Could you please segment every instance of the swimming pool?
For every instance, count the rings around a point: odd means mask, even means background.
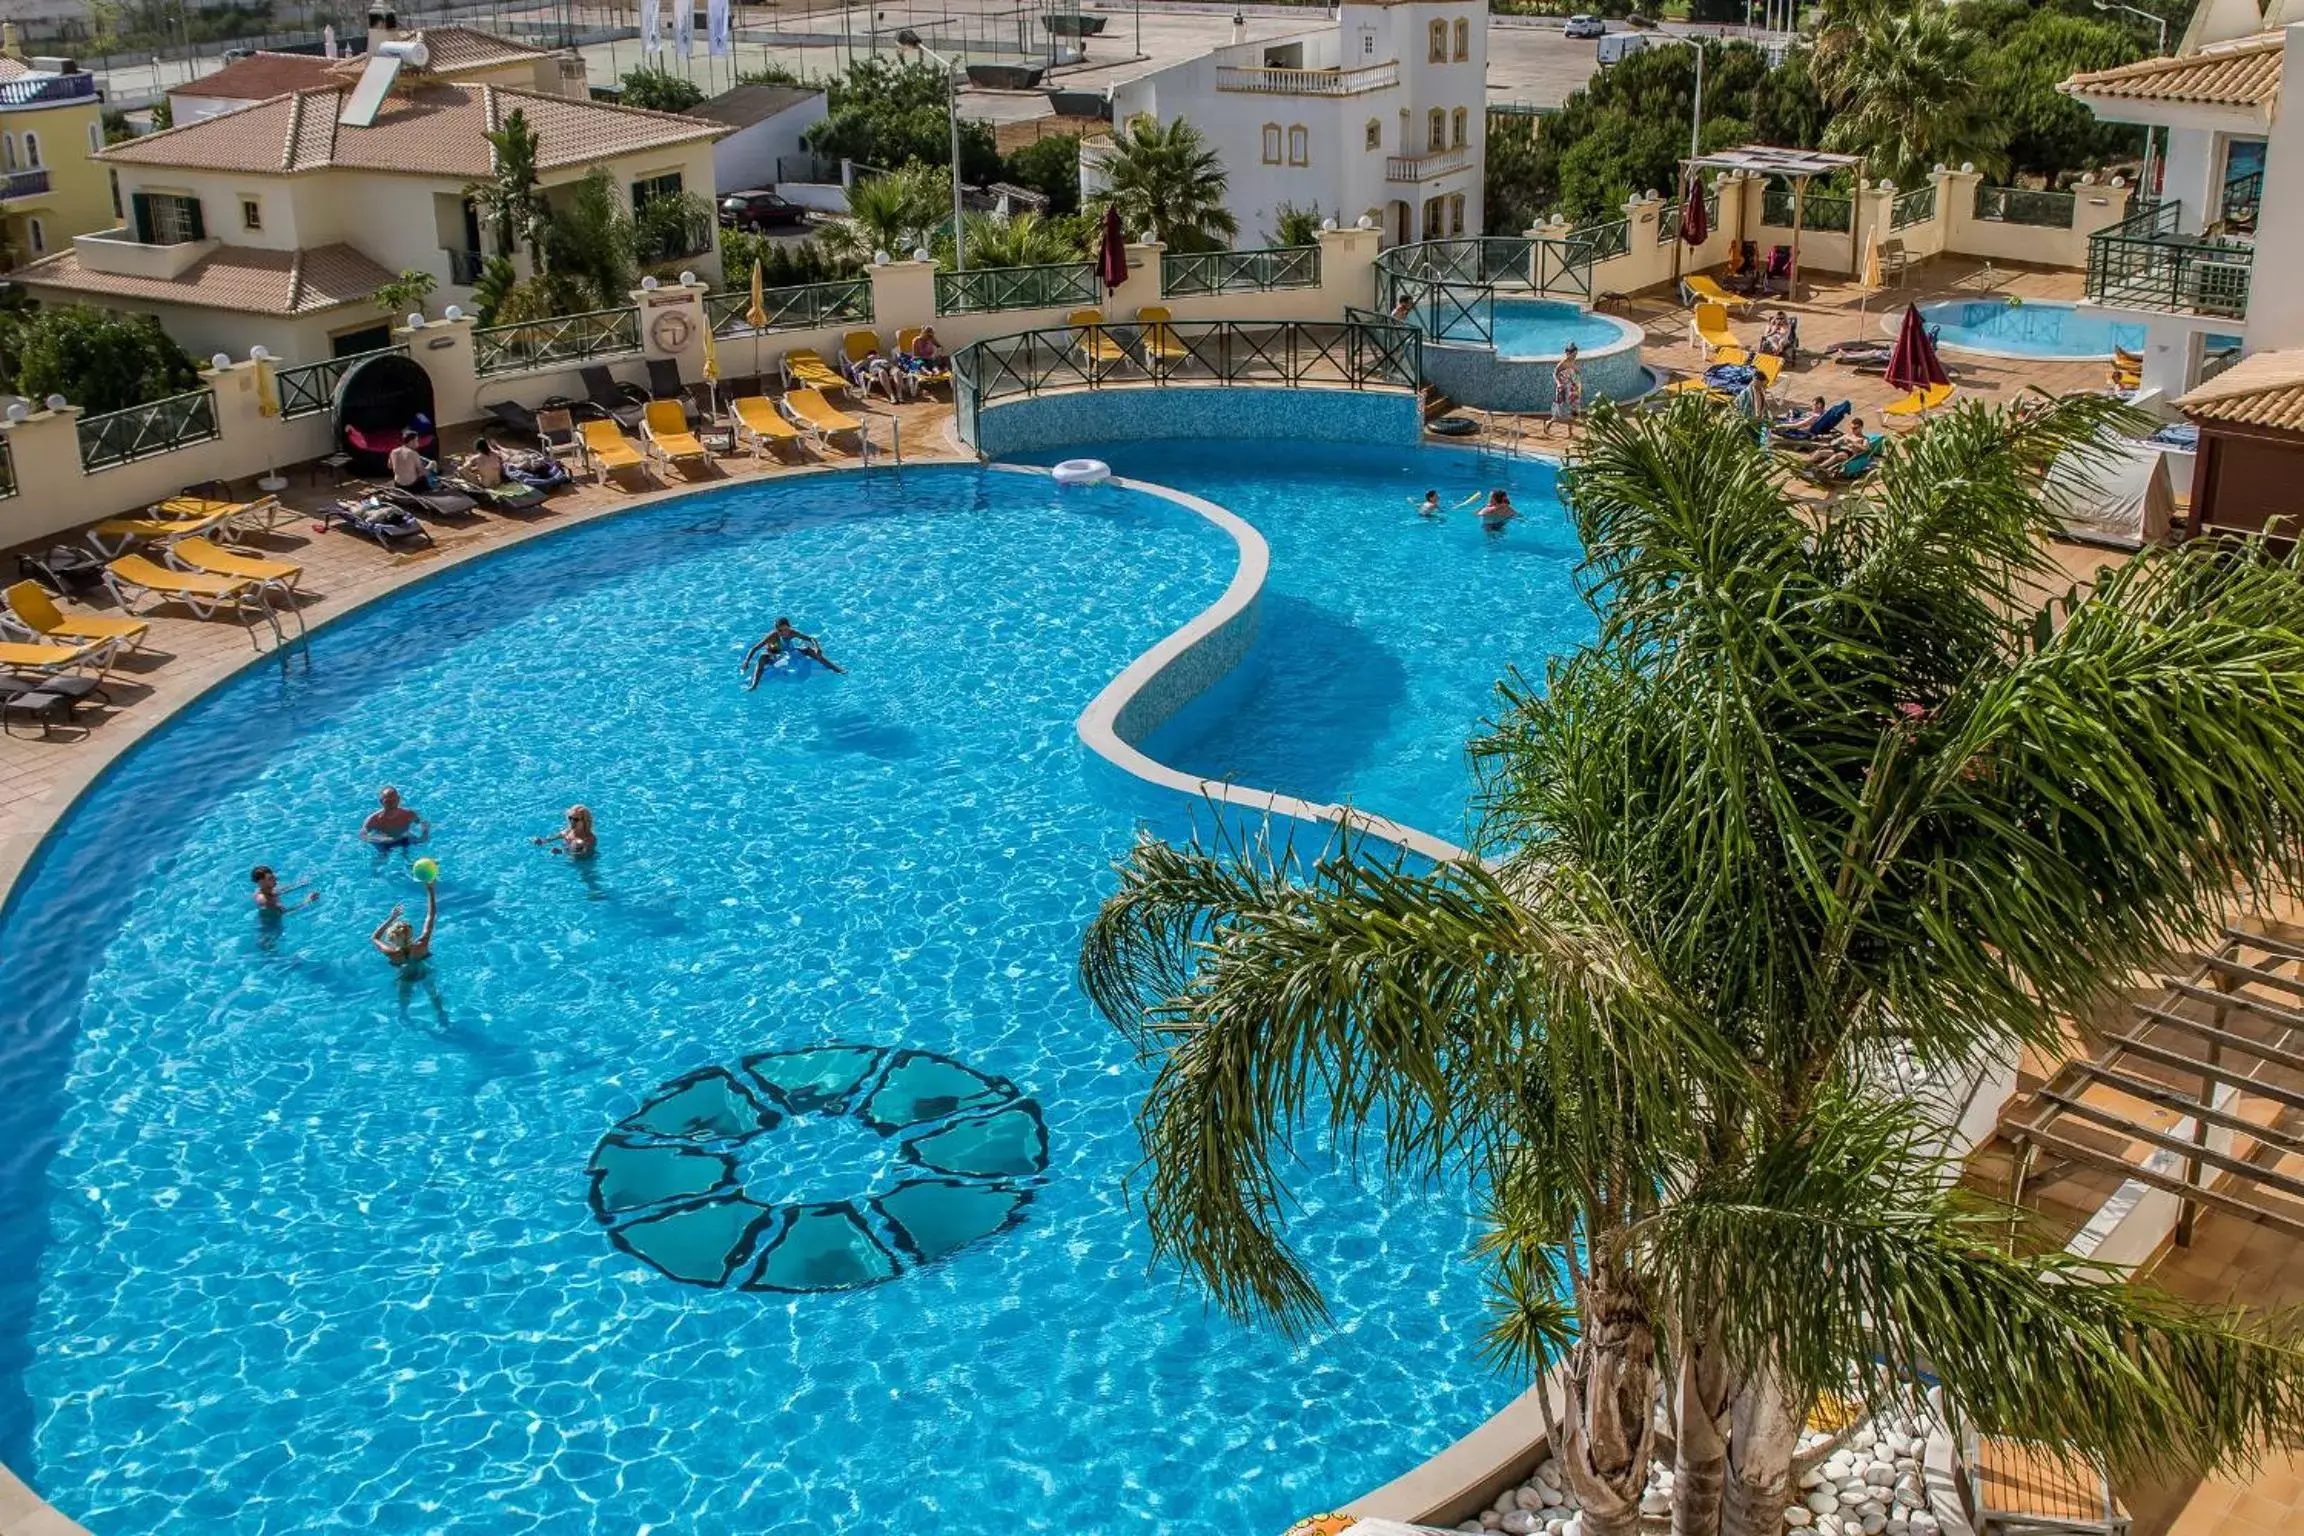
[[[1941,328],[1939,345],[1988,354],[2051,361],[2109,360],[2115,347],[2133,352],[2144,347],[2145,326],[2114,323],[2103,311],[2058,301],[1993,299],[1939,301],[1920,307],[1927,325]]]
[[[956,467],[752,485],[594,522],[444,574],[319,632],[311,661],[243,673],[125,757],[46,844],[0,923],[0,988],[25,1022],[0,1045],[0,1246],[25,1260],[0,1273],[0,1453],[64,1510],[102,1531],[825,1529],[1269,1529],[1397,1473],[1479,1422],[1510,1390],[1476,1362],[1480,1293],[1466,1202],[1313,1169],[1298,1235],[1336,1302],[1336,1325],[1299,1345],[1223,1322],[1171,1272],[1147,1274],[1148,1239],[1125,1192],[1145,1071],[1076,991],[1076,943],[1139,816],[1100,786],[1072,729],[1081,705],[1141,650],[1224,588],[1235,552],[1216,529],[1167,502],[1110,487],[1062,493],[1040,477]],[[1564,551],[1542,471],[1511,475],[1532,517],[1498,546],[1464,521],[1419,525],[1406,499],[1495,474],[1466,454],[1287,453],[1238,446],[1177,449],[1187,479],[1256,487],[1276,556],[1269,647],[1243,701],[1303,708],[1297,729],[1193,722],[1191,752],[1369,796],[1398,815],[1460,820],[1464,720],[1507,655],[1530,666],[1580,633],[1563,614]],[[444,910],[429,977],[403,983],[367,949],[368,928],[418,888],[350,835],[376,784],[390,780],[437,822]],[[780,611],[821,629],[850,677],[736,686],[735,656]],[[249,921],[245,871],[259,859],[322,886],[321,904],[267,932]],[[598,812],[604,853],[580,871],[528,844],[579,797]],[[714,1233],[741,1233],[730,1264],[692,1264]]]
[[[1562,301],[1498,298],[1493,305],[1492,331],[1494,348],[1501,358],[1557,359],[1572,341],[1582,354],[1601,351],[1641,337],[1639,327]]]

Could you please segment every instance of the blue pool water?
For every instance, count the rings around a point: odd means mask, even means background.
[[[1572,341],[1584,353],[1616,346],[1638,330],[1605,316],[1557,300],[1497,299],[1493,307],[1492,329],[1495,352],[1505,358],[1557,358]]]
[[[2143,348],[2146,331],[2142,325],[2117,324],[2101,311],[2061,302],[2027,300],[2020,303],[1997,298],[1941,301],[1920,307],[1927,325],[1942,328],[1938,344],[1989,353],[2050,360],[2110,359],[2115,347],[2134,352]]]
[[[43,850],[0,924],[0,1393],[0,1457],[100,1532],[954,1530],[1267,1530],[1397,1473],[1480,1421],[1510,1390],[1475,1361],[1481,1290],[1462,1197],[1365,1185],[1313,1155],[1295,1235],[1335,1302],[1334,1323],[1300,1344],[1216,1318],[1172,1270],[1150,1271],[1141,1213],[1127,1199],[1145,1070],[1076,990],[1077,940],[1143,810],[1087,765],[1072,722],[1108,678],[1230,579],[1230,540],[1172,505],[1113,488],[1062,493],[1038,477],[951,467],[752,486],[591,523],[448,573],[320,632],[305,664],[250,670],[127,756]],[[1177,727],[1192,761],[1451,829],[1462,821],[1462,739],[1497,672],[1583,634],[1544,471],[1513,477],[1530,518],[1492,544],[1466,518],[1419,526],[1406,502],[1431,482],[1452,500],[1495,477],[1465,454],[1148,448],[1139,467],[1232,499],[1273,538],[1271,628],[1232,717]],[[368,949],[368,929],[420,889],[352,835],[378,783],[395,782],[437,823],[443,916],[427,976],[402,980]],[[778,612],[820,629],[851,675],[740,689],[735,658]],[[268,931],[251,920],[245,871],[258,860],[320,886],[321,903]],[[604,851],[585,871],[529,845],[577,798],[597,811]]]

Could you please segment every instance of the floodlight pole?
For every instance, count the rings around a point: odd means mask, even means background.
[[[933,59],[944,68],[948,103],[953,211],[955,271],[965,271],[964,207],[961,172],[961,141],[957,100],[959,64],[922,43],[917,45],[923,54]]]

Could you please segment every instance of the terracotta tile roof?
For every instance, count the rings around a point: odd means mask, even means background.
[[[2071,95],[2109,100],[2137,100],[2267,108],[2277,104],[2282,66],[2284,33],[2274,31],[2207,46],[2192,54],[2150,59],[2105,70],[2076,74],[2058,88]]]
[[[422,40],[430,53],[425,72],[432,76],[452,76],[460,73],[533,61],[548,52],[468,27],[443,25],[392,34],[396,41]],[[342,58],[330,66],[337,76],[357,78],[365,66],[365,55]]]
[[[261,52],[194,81],[168,89],[167,95],[233,99],[256,102],[300,89],[321,87],[334,83],[335,61],[312,55]]]
[[[581,167],[609,158],[671,145],[710,140],[728,131],[723,125],[681,116],[590,102],[497,85],[431,83],[388,99],[371,125],[360,129],[338,125],[343,89],[305,90],[114,146],[101,159],[128,165],[281,174],[338,168],[475,180],[491,175],[494,163],[484,133],[498,128],[514,109],[521,109],[539,137],[539,170]]]
[[[35,72],[26,63],[0,54],[0,82],[18,79]]]
[[[2196,423],[2263,427],[2304,435],[2304,349],[2257,352],[2173,403]]]
[[[304,251],[279,251],[223,246],[173,280],[93,271],[82,264],[76,250],[62,252],[9,274],[10,280],[36,288],[255,313],[302,315],[364,301],[395,274],[348,245],[335,244]]]

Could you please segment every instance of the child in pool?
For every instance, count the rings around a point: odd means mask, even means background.
[[[550,848],[555,855],[564,854],[573,859],[589,859],[597,850],[597,839],[592,814],[587,806],[578,803],[567,810],[565,826],[556,833],[533,840],[537,846]]]

